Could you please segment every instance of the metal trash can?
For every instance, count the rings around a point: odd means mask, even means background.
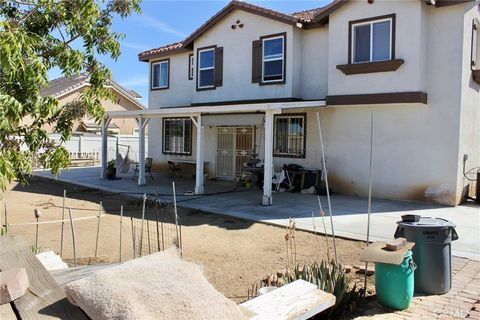
[[[448,292],[451,287],[451,241],[457,240],[458,236],[455,230],[455,225],[450,221],[441,218],[421,217],[418,222],[397,221],[398,226],[394,236],[394,238],[403,237],[410,241],[415,243],[413,250],[413,259],[417,265],[417,269],[415,273],[415,292],[429,294],[443,294]]]

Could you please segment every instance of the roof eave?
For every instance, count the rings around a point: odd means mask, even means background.
[[[182,48],[178,48],[158,53],[147,54],[141,55],[143,54],[139,54],[138,57],[140,62],[148,62],[151,60],[168,56],[179,53],[187,52],[192,51],[184,47],[180,47]]]

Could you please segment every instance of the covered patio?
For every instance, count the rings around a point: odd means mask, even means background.
[[[193,191],[196,196],[205,194],[204,170],[205,164],[205,125],[201,117],[216,115],[260,114],[264,114],[264,135],[263,166],[263,194],[259,203],[264,206],[269,206],[273,203],[272,188],[273,164],[274,116],[286,113],[313,108],[325,107],[325,100],[315,101],[274,102],[266,103],[236,104],[187,107],[161,108],[130,111],[114,111],[106,113],[102,126],[102,137],[101,178],[106,179],[107,175],[106,171],[108,155],[108,148],[107,129],[113,118],[131,118],[136,119],[138,125],[139,141],[138,186],[147,184],[145,176],[145,129],[151,119],[179,117],[190,118],[196,129],[195,180],[195,186]]]
[[[196,181],[191,178],[175,178],[178,206],[251,220],[283,227],[287,226],[290,218],[294,218],[298,229],[320,233],[324,232],[322,219],[319,215],[317,195],[283,192],[285,193],[272,193],[276,200],[271,206],[261,206],[262,190],[255,188],[236,187],[234,182],[218,181],[206,181],[203,195],[184,195],[188,191],[192,192]],[[473,205],[469,206],[447,207],[423,203],[373,199],[370,233],[370,241],[391,239],[396,229],[396,221],[400,220],[402,214],[416,214],[447,219],[454,222],[460,238],[451,244],[455,255],[480,261],[480,207]],[[172,201],[172,179],[168,178],[165,173],[153,173],[153,180],[148,177],[148,183],[140,186],[133,178],[133,173],[122,175],[120,180],[99,179],[102,167],[86,167],[84,168],[72,168],[55,177],[48,171],[39,170],[35,172],[36,176],[72,183],[88,189],[92,188],[114,193],[121,193],[140,198],[143,193],[156,194],[163,200]],[[366,237],[367,221],[367,199],[337,194],[331,196],[335,236],[364,241]],[[327,200],[325,196],[320,196],[326,214],[325,221],[327,233],[332,234],[328,218]]]

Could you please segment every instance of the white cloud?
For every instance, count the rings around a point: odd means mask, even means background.
[[[149,49],[151,49],[146,45],[135,43],[130,42],[126,41],[122,41],[121,44],[121,46],[132,49],[141,51],[145,51]]]
[[[140,76],[138,77],[130,78],[130,79],[122,81],[119,81],[120,84],[125,87],[143,87],[148,85],[148,77],[146,76]]]
[[[179,36],[180,37],[185,38],[187,35],[177,30],[163,22],[155,18],[145,14],[140,15],[142,16],[136,16],[136,21],[140,24],[147,27],[153,28],[160,32],[167,33]]]

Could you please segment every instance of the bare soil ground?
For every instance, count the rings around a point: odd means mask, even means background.
[[[237,302],[245,300],[251,284],[271,273],[284,269],[287,263],[286,253],[285,230],[282,228],[220,215],[216,215],[179,207],[179,214],[182,224],[183,258],[203,266],[206,277],[221,292],[229,298]],[[106,216],[101,219],[100,236],[97,262],[119,262],[119,205],[125,205],[125,216],[139,216],[141,211],[138,200],[122,195],[114,195],[73,185],[33,177],[27,187],[13,183],[4,195],[4,199],[7,203],[9,232],[26,240],[33,245],[35,241],[35,225],[13,226],[18,223],[34,222],[34,209],[40,209],[43,214],[39,221],[60,220],[62,212],[63,189],[67,192],[66,206],[71,208],[75,218],[97,215],[100,201],[102,201]],[[296,231],[297,262],[311,262],[326,259],[326,242],[324,236],[306,232]],[[81,258],[81,263],[91,263],[94,255],[97,226],[97,219],[76,222],[75,227],[77,242],[77,256]],[[359,257],[364,244],[360,242],[341,239],[337,239],[337,248],[339,260],[342,264],[355,265],[360,264]],[[38,245],[42,250],[49,249],[60,252],[60,224],[44,224],[39,226],[39,236]],[[126,218],[123,224],[122,256],[124,260],[132,258],[132,241],[130,219]],[[67,223],[65,229],[65,240],[63,256],[68,262],[72,257],[71,231]],[[361,281],[361,277],[353,276],[353,281]],[[2,225],[4,219],[2,207]]]

